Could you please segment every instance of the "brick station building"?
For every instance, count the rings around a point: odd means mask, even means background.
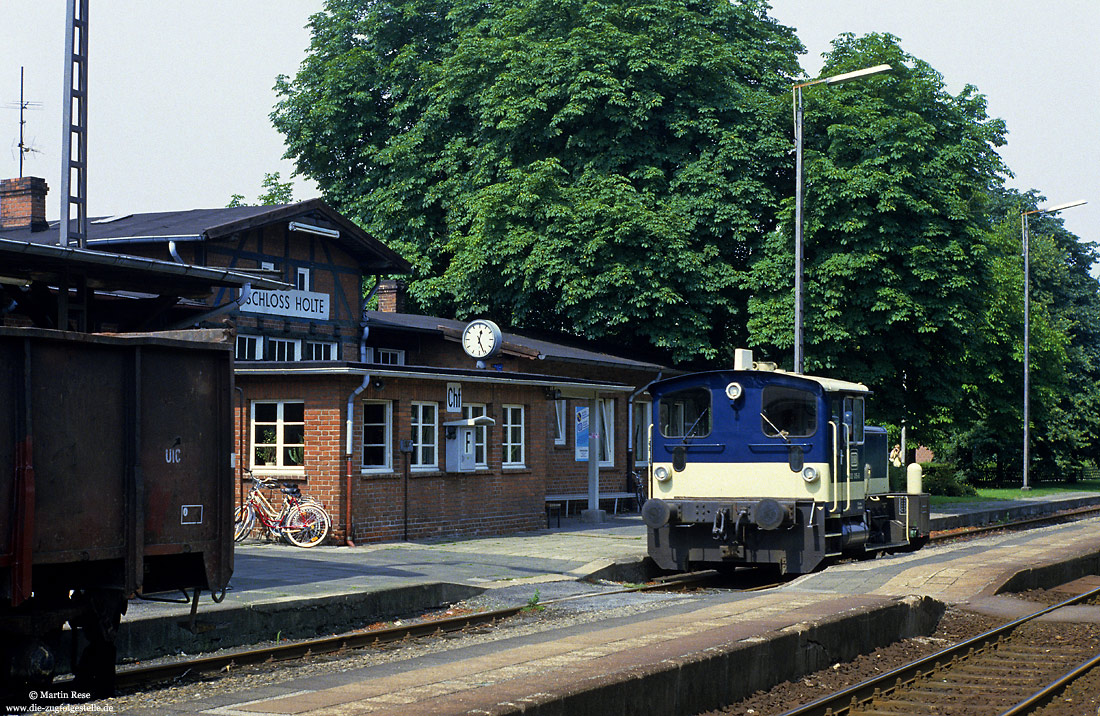
[[[524,334],[505,331],[501,352],[481,368],[460,346],[464,322],[404,313],[402,283],[379,278],[410,271],[404,260],[319,199],[293,204],[137,214],[92,219],[88,226],[87,248],[235,270],[286,282],[287,290],[225,290],[208,301],[185,306],[153,296],[135,296],[134,325],[95,325],[97,330],[136,330],[153,312],[190,310],[184,325],[229,325],[236,329],[237,480],[243,497],[249,473],[301,484],[303,491],[321,499],[332,513],[335,539],[356,542],[507,533],[546,526],[546,500],[581,503],[588,486],[587,435],[597,434],[600,494],[622,499],[629,469],[645,469],[651,405],[640,390],[663,371],[660,365]],[[58,223],[45,221],[45,181],[28,178],[0,181],[0,236],[39,243],[57,243]],[[377,295],[379,311],[367,311],[364,289]],[[464,462],[455,457],[462,447],[469,448]]]

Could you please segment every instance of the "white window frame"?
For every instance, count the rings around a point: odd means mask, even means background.
[[[615,462],[614,427],[614,399],[598,399],[597,405],[599,436],[600,459],[598,463],[600,467],[614,467]]]
[[[260,266],[261,270],[268,271],[275,271],[275,266],[274,262],[268,261],[261,261]]]
[[[480,469],[488,469],[488,429],[486,425],[474,426],[475,454],[475,468]],[[487,405],[483,403],[465,403],[462,408],[462,415],[464,419],[468,419],[487,415]],[[478,461],[477,454],[480,451],[482,459]]]
[[[405,365],[405,351],[401,349],[383,348],[374,348],[371,362],[381,365]]]
[[[310,268],[296,267],[295,282],[297,290],[302,291],[312,291]]]
[[[652,420],[652,401],[634,401],[632,434],[634,435],[634,463],[635,467],[649,466],[649,444]]]
[[[268,337],[267,342],[270,352],[272,361],[280,361],[293,362],[301,360],[301,341],[296,339],[276,338]],[[281,346],[284,346],[289,349],[289,353],[287,357],[280,359],[277,355]]]
[[[338,343],[330,341],[306,341],[302,358],[303,361],[323,360],[327,361],[332,360],[338,360]],[[313,354],[316,347],[321,347],[322,352],[328,352],[330,356],[317,358]]]
[[[235,356],[235,360],[242,361],[256,361],[263,360],[263,336],[247,334],[238,334],[236,338]],[[242,351],[242,341],[246,346],[251,344],[251,351],[247,350]]]
[[[411,471],[431,471],[438,470],[439,458],[439,402],[412,401],[411,406],[411,421],[413,436],[413,452],[411,456]],[[427,462],[424,455],[427,447],[432,447],[433,457],[431,462]],[[427,408],[432,408],[432,419],[430,423],[425,420],[424,413]],[[430,441],[426,439],[430,436]]]
[[[567,444],[568,405],[566,399],[558,399],[554,401],[555,415],[555,432],[554,445],[563,446]]]
[[[250,455],[249,459],[250,469],[255,473],[264,474],[305,475],[305,429],[306,423],[304,401],[300,400],[261,400],[252,402],[250,413]],[[256,416],[256,408],[260,405],[276,405],[276,418],[274,422],[268,421],[257,423]],[[272,426],[275,431],[275,443],[256,443],[257,426]],[[298,447],[302,450],[302,465],[284,465],[284,453],[286,449]],[[256,451],[262,448],[275,448],[275,464],[256,464]],[[289,443],[285,442],[287,426],[302,425],[302,443]],[[302,405],[302,421],[285,421],[285,410],[287,405]]]
[[[525,460],[525,405],[506,404],[501,407],[503,412],[502,447],[502,468],[516,469],[526,467]],[[513,450],[517,445],[519,449],[518,461],[511,458]],[[514,432],[518,427],[518,442]],[[514,420],[518,414],[518,423]]]
[[[363,404],[363,413],[360,425],[361,469],[362,473],[389,473],[393,471],[392,453],[393,419],[392,401],[385,401],[365,400]],[[383,464],[366,464],[367,447],[383,447]],[[367,443],[366,430],[368,426],[375,427],[381,426],[383,430],[383,443]],[[375,406],[382,406],[383,410],[382,422],[367,422],[366,405]]]

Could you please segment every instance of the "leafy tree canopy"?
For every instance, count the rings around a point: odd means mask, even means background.
[[[747,261],[774,228],[780,199],[790,193],[789,110],[786,99],[802,47],[791,30],[768,18],[763,0],[608,0],[518,0],[514,2],[328,0],[325,11],[312,18],[312,50],[295,78],[278,80],[279,103],[272,117],[300,171],[314,178],[328,199],[414,263],[416,271],[409,289],[423,310],[443,315],[490,314],[503,322],[667,348],[678,359],[715,356],[725,343],[744,339]]]
[[[1034,480],[1072,475],[1083,465],[1100,459],[1100,297],[1096,279],[1089,274],[1097,252],[1065,230],[1057,215],[1034,214],[1029,217],[1030,311],[1030,429],[1031,473]],[[974,478],[1003,482],[1018,480],[1022,463],[1023,263],[1021,256],[1021,214],[1045,202],[1035,193],[1005,192],[994,200],[1000,219],[988,234],[987,257],[992,279],[977,340],[969,347],[966,360],[982,367],[961,390],[964,400],[955,419],[955,433],[946,441],[957,465]]]
[[[894,71],[841,85],[809,87],[804,93],[805,370],[863,381],[876,387],[875,414],[898,426],[907,417],[918,438],[929,439],[939,419],[948,419],[972,367],[961,359],[979,330],[990,280],[985,251],[990,193],[998,190],[1008,171],[995,151],[1004,141],[1004,122],[987,116],[984,98],[970,85],[955,97],[945,91],[942,77],[928,64],[902,51],[895,36],[874,34],[860,38],[845,34],[835,40],[822,73],[823,77],[889,62]],[[749,333],[755,343],[788,353],[793,339],[793,273],[792,202],[784,220],[755,260],[748,282],[751,289]]]

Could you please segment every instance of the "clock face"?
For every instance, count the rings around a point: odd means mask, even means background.
[[[462,334],[462,344],[465,351],[472,357],[479,359],[487,358],[498,352],[501,346],[501,331],[492,321],[477,319],[469,323]]]

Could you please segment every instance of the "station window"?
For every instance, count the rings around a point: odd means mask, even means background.
[[[555,445],[565,445],[567,438],[566,430],[567,420],[567,400],[558,399],[554,401],[555,413]]]
[[[711,417],[710,408],[711,394],[708,389],[701,387],[694,387],[669,393],[661,398],[659,404],[659,430],[664,437],[679,437],[683,438],[704,437],[711,433]]]
[[[634,460],[635,466],[646,466],[649,461],[649,433],[652,420],[652,403],[648,401],[635,401],[634,406],[632,432],[634,452]]]
[[[812,392],[796,388],[774,385],[764,387],[762,395],[761,423],[764,434],[769,437],[810,437],[816,432],[818,399]]]
[[[262,360],[263,356],[263,336],[243,335],[239,334],[236,339],[236,348],[235,359],[241,361],[253,361]]]
[[[392,432],[392,407],[389,401],[365,401],[363,405],[363,429],[362,436],[363,450],[362,467],[363,471],[388,472],[392,470],[391,454]]]
[[[279,471],[301,473],[304,467],[304,403],[291,401],[267,401],[252,403],[252,469],[263,472]]]
[[[614,428],[614,399],[599,399],[597,403],[599,420],[597,424],[599,432],[599,465],[606,467],[614,466],[615,445]]]
[[[488,431],[487,426],[475,426],[474,430],[475,444],[475,467],[482,469],[488,469],[487,456],[487,437]],[[469,419],[487,415],[487,406],[484,404],[468,403],[462,406],[463,419]]]
[[[524,440],[524,407],[520,405],[503,405],[503,450],[502,467],[525,467]]]
[[[305,345],[303,360],[321,360],[328,361],[337,359],[337,352],[338,344],[334,342],[329,342],[307,341]]]
[[[405,365],[405,350],[382,348],[375,348],[373,362],[382,365]]]
[[[300,291],[308,291],[312,290],[312,284],[311,280],[310,269],[300,267],[296,269],[296,288]]]
[[[277,361],[296,361],[300,360],[300,341],[291,339],[273,338],[267,338],[267,352],[270,360]]]
[[[411,404],[412,414],[413,449],[412,458],[413,469],[427,470],[437,467],[438,427],[438,403],[415,402]]]

